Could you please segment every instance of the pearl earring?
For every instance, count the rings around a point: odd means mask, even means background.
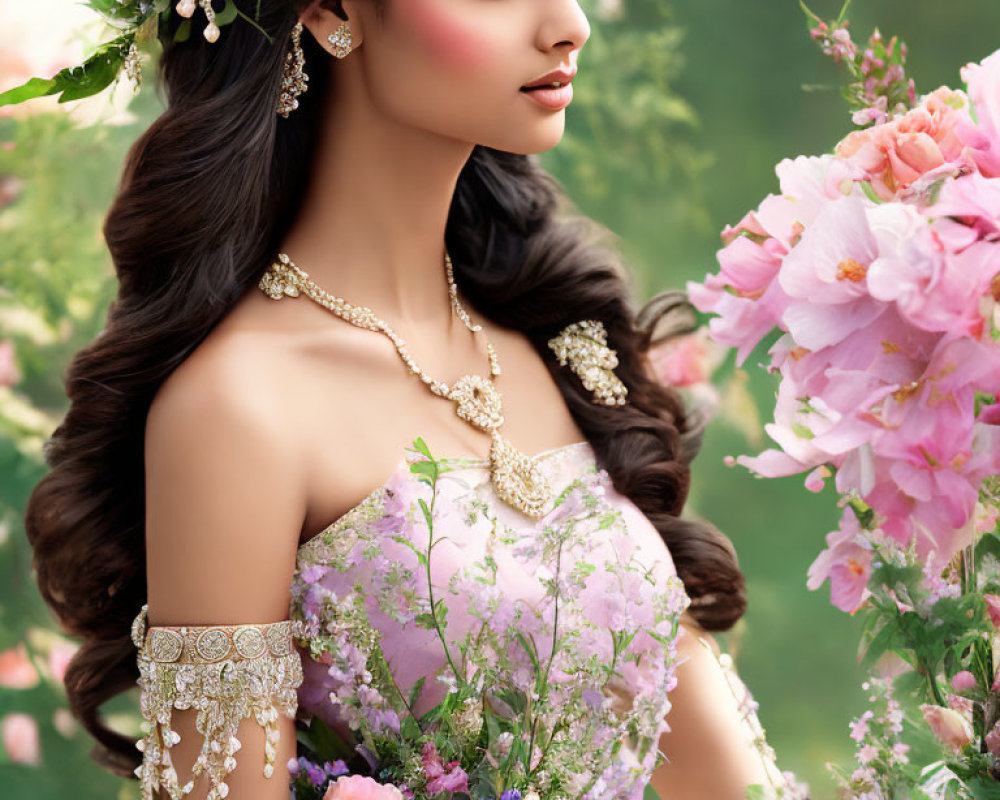
[[[352,46],[352,34],[350,29],[346,24],[342,22],[334,33],[328,35],[327,39],[334,48],[333,55],[340,59],[344,58],[351,52]]]

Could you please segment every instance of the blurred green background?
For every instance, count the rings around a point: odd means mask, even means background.
[[[803,84],[839,86],[843,75],[809,38],[796,0],[587,0],[594,32],[581,57],[576,99],[567,112],[567,134],[560,146],[542,157],[583,211],[610,227],[635,271],[637,292],[642,298],[714,271],[720,232],[777,189],[774,165],[784,157],[827,152],[852,128],[846,106],[834,91],[803,91]],[[59,634],[35,587],[22,522],[26,497],[44,471],[40,445],[66,409],[61,376],[72,354],[95,336],[114,290],[113,273],[100,233],[100,223],[112,197],[126,148],[161,110],[153,91],[144,91],[124,113],[96,124],[80,124],[83,114],[37,100],[15,115],[0,113],[0,736],[0,798],[136,798],[135,784],[107,775],[88,761],[89,740],[69,716],[59,678],[74,644]],[[855,655],[859,622],[829,605],[827,587],[812,593],[805,586],[806,571],[835,523],[834,494],[813,495],[803,490],[801,477],[772,481],[757,480],[741,467],[723,467],[724,455],[758,451],[767,444],[759,423],[770,419],[775,384],[758,366],[762,350],[735,371],[731,354],[715,374],[725,399],[696,462],[688,513],[706,516],[735,541],[749,586],[749,611],[725,643],[736,656],[738,668],[760,704],[759,714],[781,766],[809,782],[816,800],[834,797],[825,762],[850,763],[849,719],[865,709]],[[886,37],[898,35],[909,45],[908,70],[922,94],[944,84],[959,87],[961,65],[984,58],[1000,43],[1000,5],[990,0],[856,0],[849,15],[855,40],[864,40],[876,25]],[[0,92],[40,72],[14,50],[32,53],[34,43],[10,0],[0,0]],[[116,699],[106,707],[114,726],[137,735],[136,695]],[[814,0],[809,7],[826,19],[836,16],[841,0]],[[52,7],[79,9],[69,0],[53,0]]]

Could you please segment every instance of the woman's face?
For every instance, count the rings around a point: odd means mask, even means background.
[[[576,72],[578,54],[590,35],[589,23],[577,0],[388,0],[381,20],[371,0],[349,0],[343,4],[351,24],[357,19],[362,31],[362,44],[346,58],[360,59],[357,65],[371,103],[387,118],[447,138],[523,154],[540,152],[557,145],[564,131],[565,109],[543,105],[544,94],[523,92],[521,88],[556,70]],[[571,95],[571,85],[558,94]]]

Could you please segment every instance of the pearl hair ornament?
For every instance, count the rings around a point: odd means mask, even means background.
[[[202,32],[205,40],[212,44],[220,40],[222,27],[242,18],[262,32],[270,42],[270,37],[259,24],[259,8],[251,18],[229,1],[217,14],[210,0],[99,0],[83,0],[117,30],[114,38],[98,44],[82,64],[64,67],[51,77],[33,77],[21,84],[0,92],[0,107],[18,104],[44,95],[59,95],[60,102],[82,99],[117,84],[123,73],[137,94],[142,87],[142,66],[140,62],[140,49],[145,43],[166,37],[163,27],[173,13],[182,19],[180,23],[171,27],[169,36],[177,43],[189,37],[192,19],[200,7],[205,16],[206,24]],[[301,23],[297,22],[284,68],[277,110],[283,117],[296,107],[295,97],[304,90],[307,77],[301,67],[304,61],[297,34],[301,33]],[[353,49],[352,30],[342,21],[336,29],[325,37],[332,55],[339,59],[345,58]]]
[[[203,34],[206,40],[213,43],[217,41],[220,35],[220,30],[215,21],[215,13],[210,0],[197,0],[197,4],[203,9],[208,20],[208,24],[204,29]],[[176,12],[181,16],[188,19],[192,17],[196,9],[196,0],[179,0],[175,7]]]

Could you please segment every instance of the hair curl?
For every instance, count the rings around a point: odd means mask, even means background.
[[[162,25],[158,88],[166,93],[166,109],[128,151],[118,192],[102,226],[119,282],[103,331],[73,358],[63,379],[70,408],[44,447],[49,471],[29,496],[25,522],[40,591],[66,633],[83,641],[64,674],[71,711],[96,740],[91,759],[116,774],[131,778],[140,758],[131,739],[105,726],[99,711],[105,701],[136,686],[138,673],[129,625],[146,598],[144,519],[144,425],[152,398],[165,379],[192,352],[266,268],[297,212],[317,135],[328,76],[316,69],[296,111],[285,121],[275,113],[287,43],[303,0],[260,0],[258,23],[272,38],[239,20],[225,29],[221,42],[206,44],[198,31],[175,43],[176,15]],[[612,251],[594,240],[600,226],[583,217],[561,212],[569,203],[556,180],[540,167],[537,158],[476,146],[458,178],[445,236],[459,286],[481,314],[525,333],[549,368],[573,416],[618,490],[639,507],[662,535],[692,601],[691,614],[706,630],[727,630],[745,611],[744,583],[731,542],[709,523],[679,518],[689,487],[689,465],[700,445],[705,420],[685,409],[677,393],[651,379],[645,355],[657,330],[661,338],[691,328],[682,293],[664,292],[637,313],[631,305],[625,272]],[[585,317],[603,320],[620,362],[617,373],[630,390],[628,406],[595,405],[571,370],[559,367],[546,342],[564,326]],[[323,63],[325,53],[310,36],[301,39],[308,63]],[[337,0],[330,0],[339,16],[347,19]]]

